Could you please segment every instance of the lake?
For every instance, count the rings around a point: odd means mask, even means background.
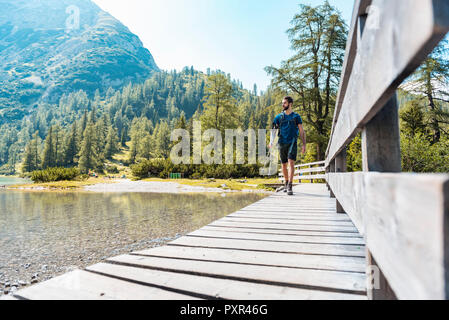
[[[0,176],[0,186],[10,185],[21,184],[25,184],[32,183],[32,181],[27,179],[25,179],[9,176]]]
[[[0,289],[4,290],[5,282],[15,283],[24,282],[29,284],[33,276],[41,281],[77,268],[83,268],[113,256],[162,245],[264,198],[267,195],[238,193],[220,194],[175,194],[129,193],[107,194],[108,193],[20,191],[0,189]]]

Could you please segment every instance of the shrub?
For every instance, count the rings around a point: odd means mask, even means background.
[[[57,181],[73,180],[80,175],[80,171],[76,168],[49,168],[44,170],[33,171],[31,174],[31,180],[36,183],[54,182]]]
[[[169,160],[154,159],[156,160],[145,160],[135,165],[131,166],[131,169],[134,176],[140,179],[152,177],[167,178],[170,173],[181,173],[186,178],[198,179],[203,178],[215,178],[219,179],[242,178],[251,178],[259,176],[260,165],[208,165],[204,164],[198,165],[184,165],[186,164],[175,165]]]
[[[118,167],[114,165],[115,166],[108,166],[107,168],[107,172],[111,174],[118,174],[119,172]]]

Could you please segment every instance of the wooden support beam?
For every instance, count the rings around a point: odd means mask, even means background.
[[[335,160],[332,160],[329,164],[329,171],[330,173],[334,173],[335,171]],[[331,187],[330,190],[330,197],[332,198],[336,198],[334,193]]]
[[[401,172],[401,158],[400,139],[397,98],[395,94],[388,102],[384,108],[368,123],[362,133],[362,142],[363,168],[365,172],[388,172],[392,173]]]
[[[346,148],[344,148],[340,154],[336,157],[335,162],[335,172],[338,173],[342,173],[347,171],[347,155]],[[346,212],[338,199],[336,200],[337,204],[336,209],[337,209],[337,213],[346,213]]]
[[[367,292],[369,300],[398,300],[395,294],[384,275],[375,261],[368,248],[366,252],[367,270],[368,288]]]

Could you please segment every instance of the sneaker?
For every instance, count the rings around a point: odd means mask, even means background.
[[[289,196],[293,195],[292,184],[293,183],[289,183],[288,186],[288,191],[287,191]]]
[[[288,187],[289,183],[287,182],[286,181],[283,192],[286,193],[287,193],[288,189]]]

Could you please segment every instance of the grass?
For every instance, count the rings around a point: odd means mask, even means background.
[[[279,183],[277,179],[265,179],[261,178],[255,179],[196,179],[198,180],[190,179],[170,179],[148,178],[141,181],[154,182],[171,182],[178,183],[184,185],[201,187],[210,188],[217,188],[228,189],[233,191],[254,190],[274,190],[266,186],[268,184],[274,184]],[[226,187],[222,186],[226,185]]]

